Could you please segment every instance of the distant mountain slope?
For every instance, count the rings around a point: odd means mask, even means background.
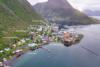
[[[0,48],[1,46],[1,45],[6,44],[8,44],[9,39],[4,39],[1,37],[7,37],[12,36],[14,31],[17,30],[22,30],[27,28],[27,26],[29,26],[31,24],[40,24],[40,22],[36,22],[33,20],[42,20],[40,16],[36,13],[31,5],[25,0],[0,0]]]
[[[88,24],[97,23],[96,20],[93,19],[89,17],[83,13],[75,9],[65,0],[48,0],[48,2],[43,3],[39,3],[32,7],[34,7],[35,8],[37,12],[41,14],[44,18],[52,22],[56,22],[62,24],[63,23],[64,24],[71,25],[84,24]]]
[[[84,10],[85,13],[89,16],[100,16],[100,10],[93,10],[95,11],[91,10]]]

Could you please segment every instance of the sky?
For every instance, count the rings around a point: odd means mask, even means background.
[[[81,11],[84,11],[86,9],[94,11],[96,10],[100,10],[100,0],[68,0],[71,5],[75,8]],[[33,5],[34,5],[39,2],[44,2],[48,0],[27,0]]]

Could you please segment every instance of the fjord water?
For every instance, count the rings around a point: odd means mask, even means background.
[[[85,35],[84,36],[80,43],[74,45],[69,47],[67,47],[60,43],[52,43],[48,45],[44,46],[43,47],[43,48],[38,49],[32,52],[29,52],[20,57],[16,62],[15,61],[13,67],[100,67],[100,25],[89,25],[84,27],[78,28],[77,27],[76,31],[81,33]]]

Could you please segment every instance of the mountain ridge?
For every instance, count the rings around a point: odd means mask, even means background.
[[[37,4],[33,6],[34,9],[46,19],[51,22],[60,22],[60,23],[64,21],[65,24],[71,25],[84,24],[88,24],[97,23],[96,20],[93,19],[89,17],[83,13],[75,9],[69,4],[67,0],[48,0],[48,2],[40,3]],[[54,18],[60,18],[60,21],[56,19]],[[62,19],[64,20],[61,20]]]

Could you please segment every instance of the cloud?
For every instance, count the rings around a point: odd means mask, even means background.
[[[68,0],[74,8],[79,8],[85,10],[83,9],[96,10],[100,10],[100,0]]]
[[[44,2],[48,0],[28,0],[32,6],[33,5],[34,5],[39,2]]]

